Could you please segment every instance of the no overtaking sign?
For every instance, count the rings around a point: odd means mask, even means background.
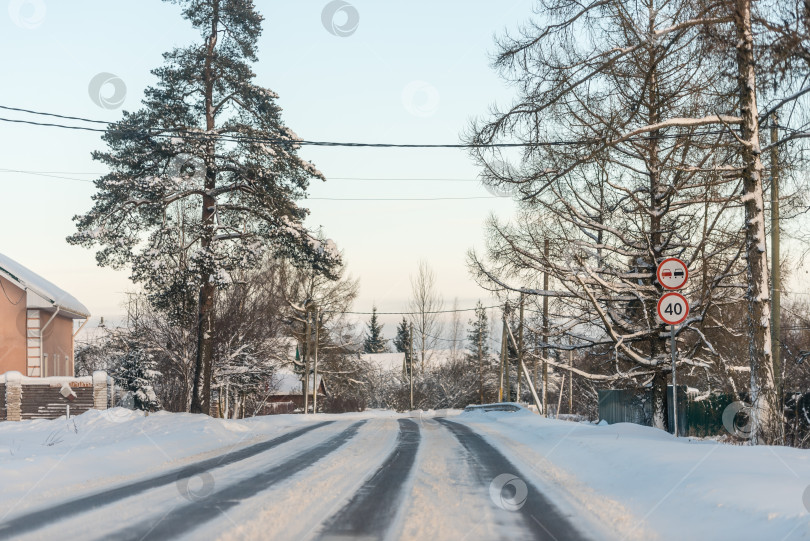
[[[686,284],[688,277],[688,270],[684,262],[677,258],[669,258],[662,261],[659,265],[657,271],[657,278],[662,287],[669,290],[676,290],[680,289]]]

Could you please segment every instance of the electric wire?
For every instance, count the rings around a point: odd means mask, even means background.
[[[594,138],[590,139],[501,143],[411,144],[391,143],[341,142],[291,139],[287,138],[272,138],[228,135],[224,136],[190,131],[186,128],[155,128],[174,133],[149,133],[141,126],[115,124],[120,131],[130,130],[148,137],[166,137],[186,139],[213,139],[229,142],[245,142],[332,147],[423,149],[432,148],[466,149],[475,148],[518,148],[552,146],[572,146],[602,144],[608,143],[607,138]],[[53,113],[0,105],[0,109],[68,120],[98,124],[111,125],[116,123],[76,116]],[[620,142],[654,140],[727,134],[728,129],[703,131],[696,133],[683,133],[634,136]],[[0,121],[46,127],[105,133],[107,129],[71,125],[0,117]]]

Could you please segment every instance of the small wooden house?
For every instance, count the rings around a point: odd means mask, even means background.
[[[303,385],[303,380],[301,375],[294,373],[290,370],[285,369],[280,371],[277,375],[279,379],[273,386],[276,389],[271,391],[267,400],[267,405],[264,409],[264,414],[285,413],[291,413],[296,410],[302,410],[304,406]],[[327,390],[323,378],[319,375],[317,379],[317,393],[319,404],[319,409],[327,395]],[[310,376],[309,382],[309,402],[311,408],[312,400],[313,376]]]
[[[15,371],[30,377],[74,376],[74,340],[77,333],[74,329],[76,320],[84,320],[83,325],[90,316],[89,310],[74,297],[39,275],[8,257],[0,253],[0,374]]]

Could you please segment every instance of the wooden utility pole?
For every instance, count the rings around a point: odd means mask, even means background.
[[[511,401],[510,369],[507,340],[507,321],[508,303],[505,303],[503,312],[502,339],[502,365],[504,373],[504,396],[503,400],[507,402]]]
[[[569,366],[572,370],[569,370],[569,395],[568,399],[569,410],[569,414],[573,414],[573,354],[573,350],[569,348]],[[569,346],[571,341],[569,339]]]
[[[548,351],[547,345],[549,338],[548,296],[543,296],[543,359],[542,368],[543,372],[542,377],[542,396],[543,412],[544,416],[548,417],[547,395],[548,369],[547,359]],[[547,267],[549,258],[549,240],[545,238],[544,245],[544,256]],[[549,279],[548,272],[545,270],[543,279],[544,287],[544,291],[548,291],[549,287]]]
[[[317,413],[317,395],[319,386],[318,383],[318,362],[319,340],[319,308],[316,307],[315,312],[314,324],[315,328],[314,361],[313,390],[313,413]]]
[[[304,400],[304,414],[308,414],[309,394],[309,389],[308,385],[309,381],[309,357],[311,344],[310,341],[311,328],[310,315],[310,305],[308,300],[305,306],[306,321],[305,328],[304,366],[302,387]]]
[[[524,342],[523,338],[524,334],[524,294],[521,292],[520,299],[519,324],[518,337],[518,353],[519,367],[523,365],[524,357]],[[521,398],[521,371],[518,369],[517,382],[517,402],[520,402]]]
[[[504,402],[504,370],[505,362],[504,358],[505,344],[505,333],[506,332],[502,332],[502,336],[500,353],[499,360],[499,381],[498,402]],[[505,318],[502,314],[502,321],[505,322]],[[505,331],[505,325],[502,329]]]
[[[482,330],[480,327],[480,318],[479,320],[479,324],[477,340],[478,358],[479,391],[479,395],[480,403],[484,405],[484,395],[483,372],[483,354],[481,338]]]
[[[540,353],[538,350],[538,341],[537,334],[533,332],[533,364],[532,383],[535,389],[537,389],[540,383],[539,376],[539,363]]]
[[[409,369],[410,401],[410,409],[413,410],[414,408],[414,375],[413,352],[413,323],[409,323],[409,360],[408,358],[409,365]]]
[[[779,204],[779,177],[778,148],[775,144],[778,140],[778,119],[777,114],[773,112],[771,128],[771,150],[770,154],[771,164],[771,257],[772,274],[771,278],[772,298],[771,316],[772,320],[772,336],[771,345],[775,387],[777,392],[777,402],[782,404],[782,376],[780,349],[781,332],[780,334],[781,322],[780,312],[781,298],[780,253],[780,227]]]

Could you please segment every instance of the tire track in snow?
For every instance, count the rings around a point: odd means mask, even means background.
[[[552,503],[530,483],[525,483],[528,490],[525,501],[520,508],[512,512],[519,514],[523,519],[529,539],[558,541],[563,540],[577,541],[586,539]],[[513,474],[522,480],[530,479],[521,473],[516,466],[481,436],[465,425],[443,419],[436,419],[452,433],[469,454],[469,465],[483,487],[490,491],[490,483],[498,476],[504,474]],[[491,507],[499,509],[494,500]],[[510,534],[509,539],[515,539]]]
[[[312,540],[319,535],[323,524],[349,501],[379,469],[398,444],[399,426],[396,418],[377,419],[371,418],[359,431],[356,437],[303,474],[273,487],[272,492],[262,493],[206,525],[206,535],[219,541],[264,541],[270,537],[275,541],[297,541]],[[307,509],[304,520],[298,513],[291,513],[289,506],[283,502],[294,502],[298,509]]]
[[[530,472],[546,494],[560,505],[561,509],[588,515],[577,523],[582,530],[596,539],[612,539],[626,541],[648,541],[659,538],[658,534],[650,529],[644,521],[623,504],[614,499],[612,495],[598,492],[576,473],[563,468],[548,458],[556,448],[538,447],[528,442],[518,439],[505,428],[475,419],[465,419],[464,423],[486,438],[494,447],[508,453],[514,463],[522,467],[524,472]],[[578,445],[583,446],[596,453],[602,452],[598,448],[579,442]],[[580,425],[573,424],[567,434],[572,434],[580,429]]]
[[[149,490],[173,484],[184,479],[189,479],[203,472],[227,466],[252,457],[295,439],[314,430],[334,423],[334,421],[324,421],[300,428],[262,442],[234,451],[139,481],[74,499],[54,506],[35,510],[15,517],[0,524],[0,538],[3,539],[24,534],[52,525],[58,521],[74,517],[78,514],[99,508],[136,495]]]
[[[326,521],[318,539],[325,540],[360,538],[365,540],[383,539],[387,531],[394,523],[399,510],[405,484],[412,471],[421,439],[419,426],[415,422],[408,419],[398,419],[399,433],[397,446],[377,471],[358,491],[345,506]]]
[[[468,454],[451,432],[437,422],[436,418],[425,418],[420,421],[422,438],[417,467],[403,506],[403,514],[397,525],[398,531],[389,531],[389,539],[446,539],[470,541],[520,538],[525,530],[522,518],[517,514],[493,508],[485,487],[482,488],[477,475],[470,466]]]
[[[172,539],[187,535],[200,526],[226,512],[231,508],[269,488],[274,484],[283,481],[308,468],[343,445],[355,436],[360,427],[367,422],[363,420],[353,424],[335,436],[302,452],[287,460],[238,483],[229,486],[197,501],[173,509],[159,518],[153,518],[120,530],[105,537],[122,541],[152,539]]]

